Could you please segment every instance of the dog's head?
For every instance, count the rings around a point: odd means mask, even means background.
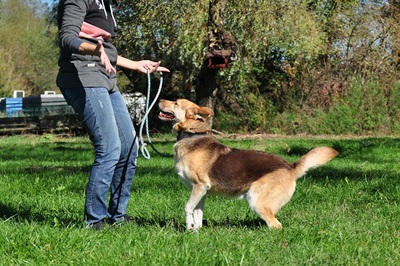
[[[201,107],[194,103],[188,100],[184,99],[179,99],[175,101],[171,101],[163,99],[159,100],[159,106],[160,110],[159,117],[161,120],[168,121],[173,121],[176,123],[173,127],[173,130],[178,133],[183,131],[190,133],[198,133],[209,132],[208,121],[213,117],[214,113],[210,108],[206,107]]]

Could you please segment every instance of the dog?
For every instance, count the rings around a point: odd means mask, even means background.
[[[292,164],[277,155],[253,150],[242,150],[228,147],[220,143],[217,138],[213,135],[209,126],[209,120],[215,115],[209,107],[202,107],[186,99],[180,99],[173,101],[163,99],[159,100],[160,120],[175,122],[172,129],[177,136],[177,141],[174,145],[175,168],[183,184],[191,190],[191,195],[185,206],[186,226],[189,231],[198,231],[202,226],[205,200],[207,195],[217,195],[234,198],[245,199],[258,216],[266,222],[270,229],[281,229],[282,225],[276,218],[277,212],[288,203],[295,191],[296,181],[309,170],[323,165],[338,155],[337,151],[329,147],[318,147],[311,150],[299,160]]]

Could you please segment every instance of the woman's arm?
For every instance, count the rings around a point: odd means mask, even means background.
[[[121,56],[118,56],[117,61],[117,66],[120,67],[137,71],[143,73],[147,73],[147,71],[153,72],[157,71],[162,72],[171,72],[167,68],[160,66],[160,60],[159,62],[155,62],[150,60],[146,60],[134,61]]]
[[[106,53],[105,53],[102,40],[98,41],[97,45],[90,43],[79,37],[79,35],[84,18],[89,7],[89,0],[66,0],[59,3],[58,18],[59,34],[61,49],[84,55],[92,55],[100,57],[101,62],[105,67],[107,72],[115,73],[116,69],[112,65]]]
[[[81,43],[79,47],[79,53],[81,54],[90,55],[94,55],[100,57],[101,62],[105,67],[107,72],[114,73],[116,73],[116,69],[112,65],[107,55],[104,50],[103,43],[100,39],[96,45],[85,42]]]
[[[148,70],[151,72],[159,71],[160,72],[170,72],[169,69],[160,66],[161,61],[156,62],[149,60],[143,60],[137,61],[131,60],[121,56],[118,56],[116,66],[128,69],[137,71],[146,74]],[[105,66],[107,71],[111,73],[115,73],[116,69],[112,66],[102,44],[102,41],[99,41],[97,45],[92,44],[84,42],[80,45],[79,50],[80,54],[94,55],[99,56],[102,62]]]
[[[116,72],[116,68],[111,64],[109,58],[104,50],[102,39],[98,41],[97,45],[85,41],[81,38],[79,38],[79,33],[87,10],[89,6],[89,0],[65,0],[63,7],[58,14],[59,26],[60,44],[62,48],[73,52],[85,55],[90,55],[99,56],[102,64],[105,66],[107,72],[114,73]],[[147,73],[148,69],[151,73],[155,71],[170,72],[167,68],[159,66],[161,62],[156,62],[149,60],[134,61],[118,55],[117,62],[117,66],[141,72],[141,73]]]

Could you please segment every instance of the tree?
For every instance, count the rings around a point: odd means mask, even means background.
[[[58,48],[56,42],[56,31],[55,26],[51,26],[47,23],[44,15],[47,11],[46,7],[38,0],[31,0],[27,1],[19,0],[3,0],[1,4],[0,16],[0,27],[2,28],[0,35],[2,42],[0,49],[0,57],[4,59],[0,63],[0,96],[11,96],[13,90],[24,90],[27,95],[41,93],[46,90],[55,90],[55,79],[57,71],[57,67]]]
[[[297,1],[286,1],[282,3],[278,1],[227,1],[224,10],[224,30],[232,35],[239,47],[238,52],[239,58],[238,63],[217,73],[217,83],[226,91],[232,91],[231,95],[237,99],[241,106],[255,104],[251,102],[246,102],[246,96],[249,92],[257,94],[266,92],[276,96],[279,95],[278,81],[264,67],[267,61],[274,60],[275,69],[283,70],[288,60],[311,58],[318,56],[323,48],[318,26],[304,4],[299,5]],[[202,68],[207,51],[208,41],[209,1],[141,1],[123,0],[118,16],[121,25],[118,41],[118,46],[124,53],[134,58],[150,57],[163,60],[179,78],[172,80],[178,84],[171,84],[171,89],[180,88],[180,92],[188,98],[196,83],[196,79]],[[137,76],[131,73],[130,80],[137,85]],[[280,57],[270,56],[278,51]],[[202,92],[200,86],[196,92]],[[290,69],[295,69],[297,62]],[[216,74],[211,71],[210,75]],[[287,73],[286,77],[291,75]]]
[[[149,58],[162,61],[164,65],[171,69],[171,73],[164,75],[164,87],[162,97],[184,97],[205,105],[214,106],[218,115],[215,123],[225,123],[235,129],[239,126],[243,130],[269,130],[273,122],[286,114],[303,114],[312,116],[316,108],[325,112],[335,107],[352,88],[355,80],[360,79],[362,86],[372,80],[378,80],[387,96],[394,94],[389,88],[398,81],[400,30],[398,12],[400,7],[398,1],[372,0],[355,1],[321,0],[287,0],[283,1],[261,0],[244,1],[222,0],[196,1],[192,0],[149,1],[120,0],[120,7],[117,13],[119,28],[115,43],[122,55],[135,59]],[[209,68],[206,60],[214,41],[230,39],[235,46],[236,61],[227,68],[217,69]],[[119,73],[120,89],[146,92],[147,80],[140,74],[126,70]],[[391,104],[395,111],[397,105]],[[158,82],[152,82],[156,87]]]
[[[235,99],[229,95],[223,87],[219,84],[217,77],[219,70],[228,67],[228,64],[237,60],[237,53],[238,48],[233,36],[225,30],[225,19],[224,17],[226,2],[225,0],[211,0],[209,3],[207,30],[208,39],[204,41],[204,46],[207,47],[207,51],[199,72],[196,78],[194,89],[196,93],[196,102],[203,106],[206,106],[214,110],[215,108],[217,97],[223,104],[228,105],[232,113],[239,114],[241,110]],[[212,124],[212,121],[210,121],[210,128]]]
[[[392,1],[388,1],[389,5],[384,8],[384,16],[383,16],[388,25],[388,32],[391,38],[391,42],[389,45],[391,52],[392,52],[393,62],[396,67],[397,71],[400,65],[399,57],[400,53],[400,2],[391,0]]]

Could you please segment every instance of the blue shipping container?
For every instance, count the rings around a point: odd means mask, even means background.
[[[22,98],[6,98],[5,100],[5,104],[7,117],[17,117],[20,111],[22,111],[22,106],[23,106],[22,102]]]

